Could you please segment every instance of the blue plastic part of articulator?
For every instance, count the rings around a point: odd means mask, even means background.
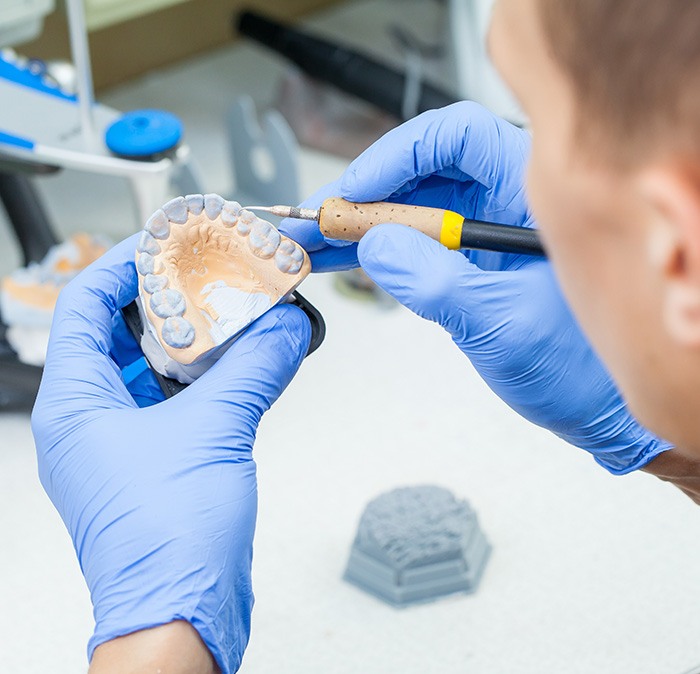
[[[144,109],[130,112],[125,114],[107,128],[105,139],[106,144],[110,151],[117,155],[136,158],[140,157],[144,158],[165,152],[177,146],[182,136],[183,130],[182,124],[178,117],[166,111],[151,109]]]

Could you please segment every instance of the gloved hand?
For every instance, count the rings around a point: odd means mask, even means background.
[[[526,203],[524,172],[530,149],[529,135],[495,116],[474,103],[464,102],[422,114],[388,133],[358,157],[338,180],[327,185],[302,203],[302,207],[317,208],[328,197],[339,196],[351,201],[388,201],[451,209],[469,218],[529,227],[534,225]],[[294,239],[309,252],[314,272],[335,271],[358,267],[357,244],[326,239],[314,221],[284,219],[279,230]],[[471,252],[470,257],[479,256],[484,261],[493,257],[500,269],[506,264],[519,264],[520,257]]]
[[[62,291],[55,311],[44,375],[32,418],[41,481],[69,530],[91,594],[96,626],[88,647],[89,658],[99,644],[124,634],[182,619],[193,624],[225,674],[237,671],[248,640],[253,596],[251,588],[251,556],[257,504],[256,467],[251,453],[260,418],[290,382],[308,349],[311,326],[302,311],[290,304],[277,307],[260,317],[209,371],[176,397],[152,405],[161,396],[146,384],[137,389],[149,407],[140,410],[123,381],[119,364],[131,364],[137,355],[120,332],[113,338],[112,327],[117,311],[137,295],[137,278],[133,259],[137,239],[131,236],[81,273]]]
[[[443,326],[492,389],[519,414],[593,454],[596,460],[612,473],[622,474],[639,468],[670,446],[647,431],[632,417],[610,377],[570,313],[547,261],[533,257],[471,251],[468,255],[449,250],[420,233],[400,225],[375,226],[356,246],[333,247],[306,223],[285,221],[285,233],[311,248],[318,262],[313,265],[316,271],[350,266],[356,254],[364,270],[379,286],[416,313]],[[529,227],[534,225],[526,200],[524,176],[530,146],[529,135],[472,103],[459,103],[443,109],[427,112],[391,131],[354,161],[339,181],[323,192],[322,198],[335,194],[357,202],[388,200],[452,209],[467,217]]]

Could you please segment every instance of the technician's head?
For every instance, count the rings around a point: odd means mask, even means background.
[[[581,323],[615,377],[640,421],[686,450],[700,455],[700,3],[686,0],[499,0],[495,8],[489,41],[492,58],[529,117],[534,137],[528,179],[530,200],[564,290]]]

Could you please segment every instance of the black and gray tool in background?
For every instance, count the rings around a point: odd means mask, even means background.
[[[329,84],[345,92],[353,95],[401,119],[406,119],[406,93],[414,87],[408,75],[397,71],[364,54],[289,26],[252,11],[245,11],[233,19],[235,26],[240,34],[250,38],[287,58],[312,78]],[[456,97],[428,83],[420,82],[419,89],[411,95],[416,100],[411,113],[418,114],[427,110],[443,107],[457,101]]]

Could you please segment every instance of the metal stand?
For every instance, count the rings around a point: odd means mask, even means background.
[[[230,107],[226,120],[232,171],[235,177],[235,190],[232,196],[241,203],[259,203],[264,206],[279,203],[297,204],[300,200],[298,158],[298,144],[290,126],[277,110],[267,110],[262,116],[262,125],[258,120],[254,102],[249,95],[241,95]]]

